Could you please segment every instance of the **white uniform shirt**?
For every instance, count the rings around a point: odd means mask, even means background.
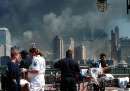
[[[38,56],[34,56],[32,60],[32,65],[31,63],[30,69],[35,70],[39,71],[38,72],[38,75],[35,76],[31,79],[30,84],[32,86],[34,86],[30,88],[36,88],[36,89],[40,87],[40,88],[44,86],[45,84],[45,79],[44,78],[46,65],[45,64],[45,59],[39,55]]]
[[[93,78],[97,79],[99,74],[102,74],[102,70],[99,68],[90,68],[90,73]]]

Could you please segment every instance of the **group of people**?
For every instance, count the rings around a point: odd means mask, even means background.
[[[20,51],[17,47],[13,47],[12,49],[11,47],[11,55],[10,60],[7,64],[7,69],[8,67],[6,74],[7,72],[7,78],[9,79],[6,79],[7,84],[6,89],[8,91],[44,91],[45,83],[45,78],[44,80],[46,66],[45,59],[40,51],[36,48],[31,48],[30,47],[29,52],[25,51],[24,50],[20,52]],[[60,60],[54,64],[54,68],[59,69],[61,72],[61,79],[60,90],[63,91],[77,91],[77,85],[76,87],[77,82],[79,82],[83,80],[83,78],[82,78],[79,64],[72,58],[73,53],[71,50],[67,50],[66,53],[66,57]],[[95,66],[95,67],[98,66],[98,67],[101,66],[102,68],[106,68],[108,66],[105,60],[106,55],[105,54],[101,54],[100,59]],[[22,90],[22,85],[26,85],[24,84],[28,85],[28,86],[27,90]],[[25,74],[24,80],[22,79],[23,73],[27,73],[27,75]],[[97,91],[99,90],[94,90]]]
[[[6,82],[6,91],[44,91],[45,81],[44,77],[45,71],[46,66],[44,57],[43,57],[41,52],[36,48],[31,48],[30,47],[29,52],[25,51],[24,50],[20,52],[19,48],[15,47],[12,47],[11,49],[11,53],[10,60],[7,64],[7,68],[6,75],[7,75]],[[22,79],[22,74],[25,74],[23,73],[27,73],[27,79]],[[26,89],[22,89],[22,84],[24,88],[24,85],[26,85],[29,87]]]
[[[60,90],[63,91],[84,91],[84,89],[83,89],[81,85],[79,89],[78,90],[76,84],[81,82],[82,83],[84,78],[81,73],[81,70],[79,65],[72,57],[72,51],[70,50],[69,49],[66,53],[66,58],[62,59],[55,63],[54,67],[60,70],[61,72],[61,85]],[[97,73],[96,75],[98,76],[94,77],[95,79],[96,80],[100,74],[104,74],[103,72],[107,73],[109,71],[107,62],[106,61],[106,56],[103,52],[100,56],[100,58],[96,63],[92,64],[94,66],[91,68],[98,69],[99,69],[101,73]],[[99,87],[99,84],[95,83],[94,85],[93,83],[94,91],[104,91],[106,90],[102,88],[104,87]]]

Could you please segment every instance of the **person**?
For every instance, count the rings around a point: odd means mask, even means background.
[[[7,63],[10,62],[11,59],[10,56],[1,56],[0,58],[0,62],[2,67],[1,68],[2,72],[1,73],[1,87],[2,91],[6,91],[7,84],[7,80],[8,78],[6,73],[7,71]]]
[[[77,91],[76,83],[76,79],[78,78],[80,73],[80,69],[78,63],[75,62],[72,57],[72,51],[71,50],[67,50],[66,53],[66,58],[60,60],[54,64],[54,68],[56,68],[60,70],[61,72],[61,88],[60,86],[61,91]]]
[[[21,90],[20,81],[20,69],[19,65],[21,58],[19,50],[17,47],[13,47],[12,49],[11,47],[11,61],[7,63],[8,72],[7,70],[8,81],[7,84],[8,82],[7,91],[20,91]]]
[[[25,50],[23,50],[20,52],[21,56],[22,59],[20,63],[20,68],[23,68],[28,69],[31,64],[31,61],[29,57],[29,53]]]
[[[32,75],[34,76],[32,78],[31,76],[30,83],[30,89],[29,87],[30,90],[28,91],[44,91],[45,81],[44,77],[45,73],[45,67],[46,69],[45,61],[44,57],[39,55],[39,53],[37,49],[35,48],[31,48],[29,51],[32,57],[32,63],[29,68],[29,71],[28,72]]]
[[[107,61],[106,58],[106,54],[102,53],[100,54],[100,58],[98,62],[98,67],[102,67],[103,68],[108,67]]]
[[[21,55],[21,59],[22,57],[20,64],[21,74],[21,78],[25,80],[28,80],[28,74],[27,69],[28,71],[30,64],[31,66],[31,60],[29,54],[26,50],[22,50],[20,53]]]
[[[106,58],[106,54],[102,53],[100,55],[100,58],[98,62],[98,67],[101,72],[99,75],[98,80],[99,86],[99,90],[101,91],[105,91],[105,86],[106,82],[105,84],[105,78],[110,78],[106,76],[111,76],[109,75],[105,75],[108,71],[109,73],[109,69]]]

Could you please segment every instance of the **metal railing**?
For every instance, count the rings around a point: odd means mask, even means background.
[[[113,74],[115,78],[116,77],[127,77],[125,76],[130,77],[130,68],[127,68],[123,67],[125,68],[121,67],[123,68],[119,67],[114,67],[112,68],[111,69],[111,74]]]
[[[49,69],[46,69],[45,76],[46,87],[47,87],[46,91],[59,91],[60,87],[60,83],[61,77],[60,79],[61,73],[59,70],[51,68],[47,68]],[[111,69],[111,72],[115,78],[120,77],[127,77],[125,76],[130,77],[130,68],[120,68],[114,67],[109,69]],[[5,74],[7,67],[8,66],[1,66],[0,69],[0,77],[1,75],[1,74]],[[1,87],[0,89],[1,91]]]
[[[60,79],[61,75],[61,72],[59,70],[55,69],[46,69],[45,78],[45,83],[46,83],[45,87],[45,91],[60,91],[60,81],[61,77]]]

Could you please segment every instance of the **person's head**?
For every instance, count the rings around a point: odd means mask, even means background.
[[[100,55],[100,59],[103,60],[107,59],[106,58],[106,54],[102,53]]]
[[[17,61],[17,62],[21,60],[21,56],[20,53],[19,48],[15,46],[16,47],[12,47],[11,50],[11,59]]]
[[[31,48],[30,47],[29,52],[31,55],[32,56],[37,56],[39,53],[37,48]]]
[[[28,54],[29,54],[26,50],[22,50],[20,53],[22,58],[23,59],[27,58]]]
[[[41,52],[38,48],[38,55],[43,56],[43,52]]]
[[[66,52],[66,57],[72,58],[72,50],[68,49]]]

